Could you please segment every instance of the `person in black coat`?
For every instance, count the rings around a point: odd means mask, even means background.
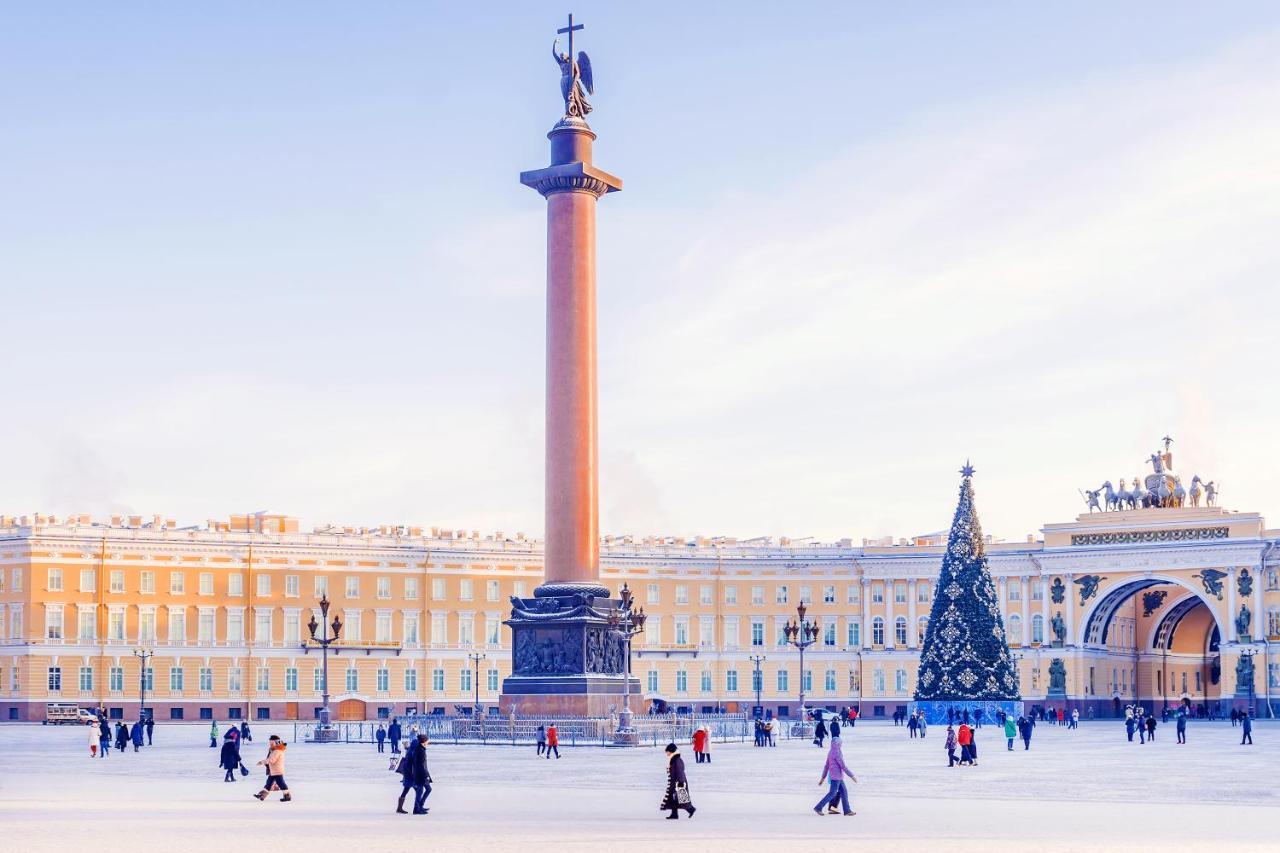
[[[247,743],[252,742],[251,730],[246,720],[241,723],[240,730],[240,738],[243,743]]]
[[[815,733],[814,744],[819,747],[822,747],[827,735],[827,731],[823,719],[819,716],[815,728]]]
[[[377,752],[383,753],[387,734],[385,729],[381,723],[376,730],[375,735]]]
[[[240,767],[241,761],[238,744],[238,739],[229,736],[224,739],[220,754],[219,766],[225,769],[224,782],[236,782],[235,771]]]
[[[401,753],[401,747],[402,729],[397,719],[393,718],[387,732],[387,736],[390,741],[391,752],[393,755]]]
[[[117,751],[122,753],[126,751],[126,748],[130,738],[129,733],[122,722],[118,722],[115,735],[115,743]]]
[[[405,799],[410,789],[415,791],[413,814],[427,814],[429,810],[424,807],[425,801],[431,790],[431,779],[428,769],[425,751],[428,741],[427,734],[420,734],[415,738],[410,740],[409,746],[398,768],[402,774],[403,785],[396,812],[402,814],[407,813],[403,808]]]
[[[686,809],[689,817],[693,816],[696,810],[692,803],[688,791],[688,786],[684,763],[675,743],[669,743],[665,749],[668,760],[666,793],[660,806],[660,810],[669,810],[670,814],[667,819],[672,820],[678,819],[680,809]],[[683,794],[684,802],[680,802]]]
[[[100,743],[102,757],[106,757],[112,741],[112,729],[105,717],[99,717]]]
[[[149,716],[145,722],[145,731],[148,746],[152,745],[153,732],[154,728],[154,720]]]

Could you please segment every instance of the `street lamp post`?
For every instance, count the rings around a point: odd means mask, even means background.
[[[643,630],[647,617],[642,606],[637,612],[632,610],[634,596],[625,582],[619,594],[620,601],[619,606],[609,611],[608,622],[610,629],[625,645],[624,690],[624,704],[619,716],[619,727],[615,741],[621,743],[637,743],[632,723],[632,712],[630,706],[631,662],[632,638]]]
[[[756,699],[755,708],[758,713],[763,714],[763,709],[761,708],[762,674],[760,664],[767,659],[765,655],[753,655],[748,658],[754,663],[753,684],[756,695]]]
[[[338,641],[342,624],[336,613],[331,624],[326,622],[330,604],[325,594],[319,602],[323,622],[318,624],[313,611],[308,626],[311,641],[322,646],[322,707],[320,711],[320,726],[317,730],[315,740],[319,742],[336,741],[336,731],[330,728],[331,717],[329,703],[330,697],[327,664],[327,651],[329,646]],[[318,639],[316,634],[317,628],[321,628],[321,635]],[[329,636],[330,627],[334,635]]]
[[[140,659],[141,665],[139,677],[140,681],[140,707],[139,720],[145,722],[146,716],[146,712],[145,708],[147,675],[149,667],[149,661],[154,656],[154,652],[144,647],[133,649],[133,654]]]
[[[797,608],[798,620],[794,620],[783,628],[786,642],[799,650],[800,671],[799,688],[800,716],[802,724],[806,718],[805,706],[804,663],[804,650],[814,644],[820,632],[818,620],[806,621],[805,617],[807,609],[802,601]]]
[[[486,659],[485,654],[478,652],[474,652],[467,655],[473,664],[474,707],[473,717],[477,719],[481,716],[481,707],[479,699],[479,673],[478,666],[479,662]]]

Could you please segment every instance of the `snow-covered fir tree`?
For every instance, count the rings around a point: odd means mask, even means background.
[[[958,502],[934,595],[931,613],[922,649],[915,700],[1020,700],[1018,676],[1009,650],[996,590],[988,568],[979,521],[976,513],[971,479],[974,470],[967,461],[963,469]]]

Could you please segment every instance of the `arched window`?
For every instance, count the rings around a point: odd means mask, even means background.
[[[918,619],[918,645],[923,645],[925,636],[927,632],[928,621],[928,617],[923,617],[923,616]]]
[[[873,618],[872,627],[872,645],[884,645],[885,636],[884,633],[884,621],[882,617],[877,616]]]
[[[895,644],[899,646],[906,646],[907,642],[907,622],[906,618],[902,616],[898,616],[895,620]]]
[[[1008,638],[1011,645],[1019,645],[1023,643],[1022,632],[1022,622],[1019,615],[1014,614],[1009,616],[1007,627]]]
[[[1037,614],[1032,617],[1032,643],[1038,643],[1042,644],[1044,641],[1044,620],[1042,615]]]

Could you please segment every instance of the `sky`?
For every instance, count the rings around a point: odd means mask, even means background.
[[[1141,475],[1161,436],[1172,435],[1176,471],[1218,481],[1227,508],[1280,516],[1274,483],[1280,234],[1280,7],[1273,3],[578,3],[572,8],[595,71],[596,164],[626,182],[598,205],[601,521],[603,533],[851,538],[920,535],[949,525],[962,463],[971,458],[984,531],[1014,541],[1083,510],[1078,490]],[[9,4],[0,33],[0,356],[5,366],[0,513],[157,513],[191,523],[257,509],[289,513],[309,523],[406,524],[540,535],[542,516],[545,201],[518,183],[518,172],[547,164],[547,132],[562,110],[550,43],[569,9],[539,0],[519,3],[340,2]]]

